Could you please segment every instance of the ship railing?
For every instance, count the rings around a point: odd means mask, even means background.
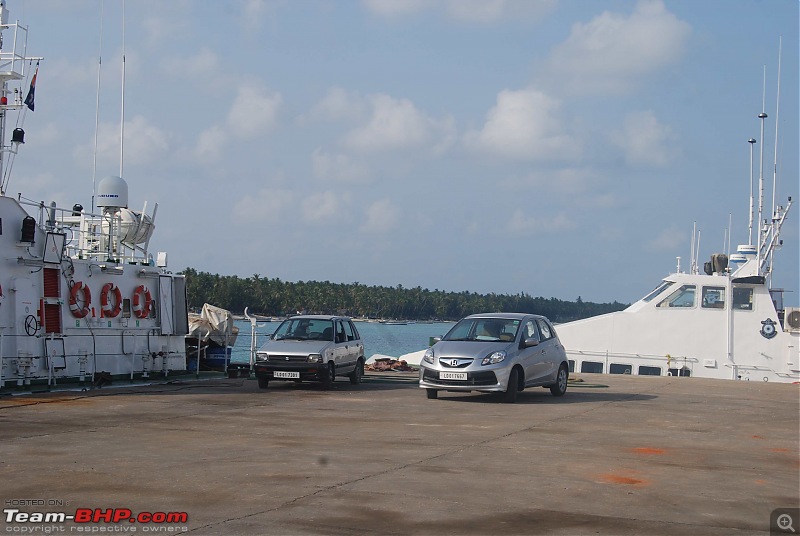
[[[31,59],[26,56],[28,28],[17,23],[8,24],[3,19],[0,30],[4,31],[9,30],[13,31],[13,35],[5,39],[7,43],[0,52],[0,80],[7,81],[24,79],[26,65]],[[23,97],[21,92],[17,92],[14,101],[14,106],[21,106]],[[5,8],[0,8],[0,20],[2,17],[2,12]]]
[[[18,202],[24,206],[34,207],[38,215],[37,224],[49,232],[65,234],[65,243],[64,254],[70,257],[122,264],[138,264],[151,266],[155,264],[153,259],[146,249],[134,244],[129,244],[119,239],[116,235],[121,227],[119,217],[109,214],[95,214],[86,212],[75,207],[70,209],[28,201],[20,198]]]
[[[641,359],[655,361],[660,361],[690,363],[699,363],[700,359],[696,357],[688,356],[682,356],[667,354],[658,355],[654,354],[612,352],[601,350],[574,350],[566,349],[567,355],[577,355],[589,357],[595,357],[607,359]]]

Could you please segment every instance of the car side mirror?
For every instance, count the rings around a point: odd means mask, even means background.
[[[432,338],[432,340],[434,344],[441,341],[443,337],[441,336],[436,336]]]
[[[523,347],[526,348],[536,346],[538,346],[539,342],[538,339],[534,338],[528,338],[523,341]]]

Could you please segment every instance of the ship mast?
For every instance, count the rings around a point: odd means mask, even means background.
[[[8,183],[10,178],[11,164],[20,144],[24,143],[24,132],[19,125],[14,129],[10,144],[5,144],[7,116],[12,110],[20,110],[27,106],[32,109],[32,101],[29,106],[23,101],[22,90],[19,86],[11,89],[11,83],[19,83],[26,78],[25,72],[26,64],[30,64],[34,61],[38,62],[44,58],[26,56],[27,44],[27,27],[20,25],[19,21],[8,23],[9,13],[4,0],[0,0],[0,196],[5,196]],[[6,43],[6,39],[3,33],[8,30],[14,34],[9,36],[10,43]],[[30,91],[35,88],[32,81]],[[10,154],[12,158],[5,156]]]

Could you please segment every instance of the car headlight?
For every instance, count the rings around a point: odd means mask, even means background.
[[[423,356],[423,361],[428,362],[426,363],[433,364],[434,362],[434,352],[432,348],[428,348]]]
[[[262,353],[258,352],[257,354],[256,352],[256,361],[269,361],[269,354],[265,353]]]
[[[308,357],[308,362],[312,363],[316,363],[321,362],[321,355],[319,354],[310,354]]]
[[[506,357],[506,351],[495,351],[487,356],[482,360],[481,365],[487,365],[499,363],[503,361]]]

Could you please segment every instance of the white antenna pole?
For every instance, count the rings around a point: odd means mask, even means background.
[[[690,268],[689,270],[691,274],[695,273],[696,262],[695,255],[695,248],[696,226],[696,220],[693,224],[693,228],[690,249]]]
[[[695,260],[695,269],[694,273],[699,275],[699,267],[698,263],[699,261],[700,241],[701,235],[701,231],[698,230],[697,235],[696,249]]]
[[[749,224],[748,245],[753,245],[752,234],[753,228],[754,206],[754,182],[753,159],[753,151],[756,141],[753,137],[748,140],[750,147],[750,186],[749,209]]]
[[[101,82],[102,54],[103,29],[104,11],[104,0],[101,3],[101,17],[98,60],[97,82],[96,99],[96,113],[95,124],[94,147],[92,181],[93,183],[91,205],[91,213],[94,214],[95,210],[96,184],[97,154],[99,119],[100,86]]]
[[[776,201],[777,179],[778,138],[779,124],[780,83],[781,73],[782,37],[779,38],[779,52],[778,63],[777,86],[776,109],[776,116],[774,157],[773,172],[772,212],[773,227],[774,225],[774,220]]]
[[[763,171],[763,155],[764,145],[762,142],[760,149],[760,163],[759,186],[759,195],[758,218],[757,223],[758,227],[757,246],[757,265],[759,269],[758,275],[760,275],[762,236],[761,228],[762,222],[764,184]],[[764,140],[764,120],[768,117],[764,110],[765,106],[766,78],[766,66],[764,66],[763,72],[762,111],[758,116],[761,120],[761,134],[760,139]]]
[[[122,87],[121,110],[120,139],[120,172],[119,174],[122,179],[123,176],[124,152],[124,104],[125,82],[125,12],[124,8],[125,4],[124,0],[123,0],[122,5]]]

